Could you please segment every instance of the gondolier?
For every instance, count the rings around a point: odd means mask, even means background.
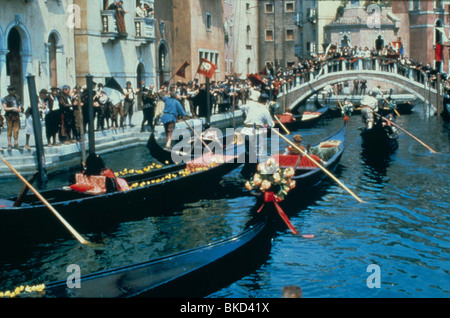
[[[361,112],[362,120],[365,124],[367,129],[371,129],[373,127],[374,121],[374,112],[378,112],[378,102],[376,98],[375,97],[375,93],[371,91],[370,91],[368,95],[363,98],[361,102]]]
[[[241,106],[240,109],[244,112],[245,116],[244,126],[241,131],[241,134],[245,136],[246,164],[251,163],[257,163],[256,155],[260,157],[266,154],[265,142],[267,141],[260,138],[267,137],[264,128],[273,128],[275,124],[272,118],[269,110],[266,104],[270,97],[265,93],[261,93],[254,89],[250,91],[250,95],[247,104]],[[258,149],[259,147],[259,151],[255,151]]]
[[[161,122],[164,126],[166,135],[166,141],[165,146],[167,149],[171,149],[172,135],[173,131],[175,127],[178,117],[185,117],[186,114],[180,102],[176,98],[176,93],[173,91],[168,94],[161,99],[164,101],[165,105],[163,113],[161,117]]]

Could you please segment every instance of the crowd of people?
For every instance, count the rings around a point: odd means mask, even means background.
[[[345,69],[349,70],[381,68],[383,70],[393,72],[395,63],[398,74],[411,77],[419,83],[428,82],[431,87],[435,85],[437,70],[429,65],[414,61],[389,46],[384,46],[381,50],[353,47],[345,47],[341,48],[331,45],[325,53],[313,56],[300,62],[295,66],[284,68],[275,68],[269,65],[255,77],[248,76],[244,79],[232,75],[223,81],[211,81],[210,86],[210,115],[227,112],[246,104],[252,87],[257,86],[269,96],[269,101],[275,101],[282,90],[321,77],[326,67],[330,71],[342,70],[345,63]],[[146,125],[153,129],[155,124],[164,124],[161,120],[164,114],[165,96],[179,101],[183,110],[181,117],[195,118],[208,116],[206,84],[195,80],[184,82],[179,81],[174,84],[163,82],[157,90],[154,85],[146,87],[144,81],[137,90],[128,81],[120,99],[108,95],[102,83],[98,83],[92,93],[96,126],[96,130],[117,129],[127,126],[134,127],[132,120],[137,101],[140,100],[144,118],[140,124],[142,132],[146,131]],[[82,132],[87,132],[88,114],[87,100],[88,96],[85,88],[71,88],[65,84],[61,89],[54,87],[48,91],[44,89],[39,92],[38,103],[41,120],[45,122],[45,135],[48,147],[74,143],[81,140]],[[18,147],[18,137],[20,126],[20,113],[26,113],[26,127],[27,141],[25,147],[29,149],[29,137],[32,133],[30,115],[23,106],[13,87],[8,87],[8,94],[1,101],[5,115],[7,130],[8,148]],[[354,80],[351,91],[348,81],[336,84],[336,92],[357,95],[367,95],[367,80]],[[446,92],[450,94],[450,82],[445,73],[441,73],[442,84]],[[3,123],[3,117],[0,115],[0,127]]]

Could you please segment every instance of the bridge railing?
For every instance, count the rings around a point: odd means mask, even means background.
[[[432,70],[428,71],[424,71],[421,67],[409,63],[409,61],[396,58],[379,56],[381,57],[344,57],[336,59],[328,59],[315,66],[296,74],[294,70],[289,73],[282,76],[281,83],[277,84],[280,93],[283,94],[304,84],[313,82],[319,79],[321,76],[333,73],[362,70],[366,71],[383,72],[399,75],[426,88],[436,89],[437,80],[436,75]],[[440,91],[442,95],[448,91],[450,92],[450,84],[442,80],[440,86]]]

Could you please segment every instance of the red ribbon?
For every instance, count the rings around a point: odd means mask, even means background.
[[[273,202],[273,205],[274,203],[276,209],[280,216],[286,224],[293,234],[297,235],[299,234],[297,230],[294,227],[287,216],[277,202],[281,202],[282,200],[272,192],[268,192],[270,191],[264,193],[264,200],[265,202],[260,208],[257,212],[260,213],[263,208],[266,202]]]

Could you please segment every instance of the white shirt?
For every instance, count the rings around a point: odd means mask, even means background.
[[[362,99],[361,104],[363,106],[369,106],[373,111],[377,110],[378,106],[378,100],[375,98],[371,96],[366,96]]]
[[[271,115],[267,107],[263,104],[250,100],[249,100],[246,105],[241,106],[240,109],[246,114],[246,118],[243,126],[252,126],[254,125],[262,127],[266,125],[270,127],[274,127],[274,123]],[[242,134],[247,135],[253,135],[255,130],[251,127],[244,127],[241,132]]]

